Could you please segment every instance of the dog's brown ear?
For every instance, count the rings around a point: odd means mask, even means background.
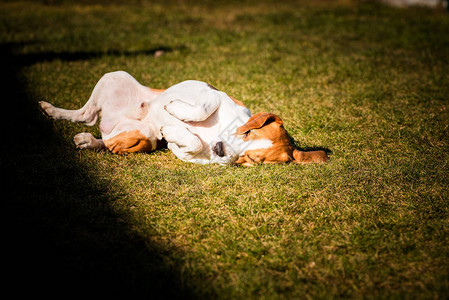
[[[274,122],[278,123],[279,125],[283,125],[283,121],[277,116],[271,113],[261,112],[260,112],[249,119],[246,124],[242,125],[241,127],[237,128],[236,134],[239,135],[249,131],[249,130],[256,129],[260,128],[269,123]]]
[[[325,152],[325,151],[320,150],[316,151],[300,151],[296,149],[293,151],[294,162],[299,163],[323,163],[328,162],[329,158]]]

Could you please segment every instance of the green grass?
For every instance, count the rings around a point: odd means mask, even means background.
[[[373,298],[446,298],[449,293],[449,98],[449,14],[439,10],[389,8],[373,3],[323,1],[305,2],[254,1],[229,3],[176,1],[122,3],[103,1],[37,1],[31,2],[5,2],[0,4],[0,48],[4,89],[3,118],[15,118],[4,126],[1,167],[6,173],[4,207],[7,285],[18,294],[58,295],[60,287],[65,295],[139,295],[167,297],[240,299]],[[105,72],[125,70],[150,87],[163,88],[187,79],[204,80],[245,103],[254,112],[269,111],[280,115],[293,138],[304,148],[322,147],[332,150],[330,163],[323,165],[264,165],[251,168],[195,165],[182,162],[167,150],[124,156],[75,149],[71,138],[84,130],[98,135],[98,129],[70,123],[47,121],[37,110],[37,101],[44,100],[68,108],[78,108],[86,102],[95,83]],[[152,55],[156,49],[166,49],[162,57]]]

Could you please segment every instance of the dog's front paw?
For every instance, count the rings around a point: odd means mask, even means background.
[[[169,103],[164,106],[164,110],[174,117],[182,121],[187,122],[193,121],[192,116],[193,110],[191,105],[181,100],[177,99],[173,100],[172,99]]]
[[[168,104],[164,105],[164,110],[168,112],[169,114],[174,115],[176,114],[176,100],[171,100]]]
[[[175,100],[173,100],[168,103],[169,104],[164,105],[164,110],[170,113],[170,109],[171,111],[170,107],[174,101]]]

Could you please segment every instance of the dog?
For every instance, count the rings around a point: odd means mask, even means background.
[[[328,161],[328,157],[324,151],[312,151],[306,152],[295,149],[281,119],[274,114],[262,112],[252,116],[249,109],[241,102],[205,82],[190,80],[181,82],[166,89],[153,89],[142,85],[133,77],[122,70],[105,74],[95,86],[89,99],[83,107],[77,110],[69,110],[56,107],[45,101],[39,101],[40,109],[51,119],[61,119],[83,123],[89,126],[95,125],[101,112],[100,130],[102,138],[98,139],[89,133],[79,133],[73,139],[79,149],[106,149],[118,154],[137,152],[149,152],[164,147],[165,143],[175,156],[184,161],[200,164],[218,163],[222,165],[233,164],[250,166],[261,163],[281,163],[290,162],[303,163]]]

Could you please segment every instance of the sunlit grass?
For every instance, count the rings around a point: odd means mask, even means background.
[[[245,103],[253,112],[270,111],[280,115],[288,131],[301,147],[323,147],[332,150],[330,163],[325,165],[292,165],[258,166],[251,168],[194,165],[182,162],[167,150],[119,157],[107,152],[77,151],[72,144],[73,135],[84,130],[98,135],[98,129],[65,122],[50,125],[62,139],[61,148],[52,150],[63,158],[68,157],[86,171],[88,178],[76,179],[83,201],[78,199],[81,213],[94,208],[101,217],[103,202],[81,192],[87,182],[110,200],[104,204],[119,216],[115,219],[98,220],[100,230],[106,221],[125,226],[161,255],[164,268],[173,269],[176,277],[197,296],[215,295],[221,298],[329,298],[336,297],[399,298],[417,296],[423,298],[443,298],[449,287],[448,151],[449,121],[448,101],[449,83],[448,77],[449,17],[445,12],[417,9],[394,9],[370,3],[360,4],[350,2],[280,3],[258,1],[240,4],[150,3],[123,5],[117,3],[44,5],[30,2],[4,3],[0,5],[1,42],[9,45],[21,64],[20,75],[26,86],[26,92],[34,101],[45,100],[66,108],[78,108],[87,100],[96,81],[106,72],[125,69],[145,85],[162,88],[187,79],[204,80]],[[62,160],[53,166],[46,165],[41,174],[61,174],[63,182],[67,167]],[[28,158],[27,153],[10,154],[22,166],[40,166],[41,162]],[[162,57],[153,57],[151,50],[167,49]],[[77,219],[69,219],[69,226],[79,226]]]

